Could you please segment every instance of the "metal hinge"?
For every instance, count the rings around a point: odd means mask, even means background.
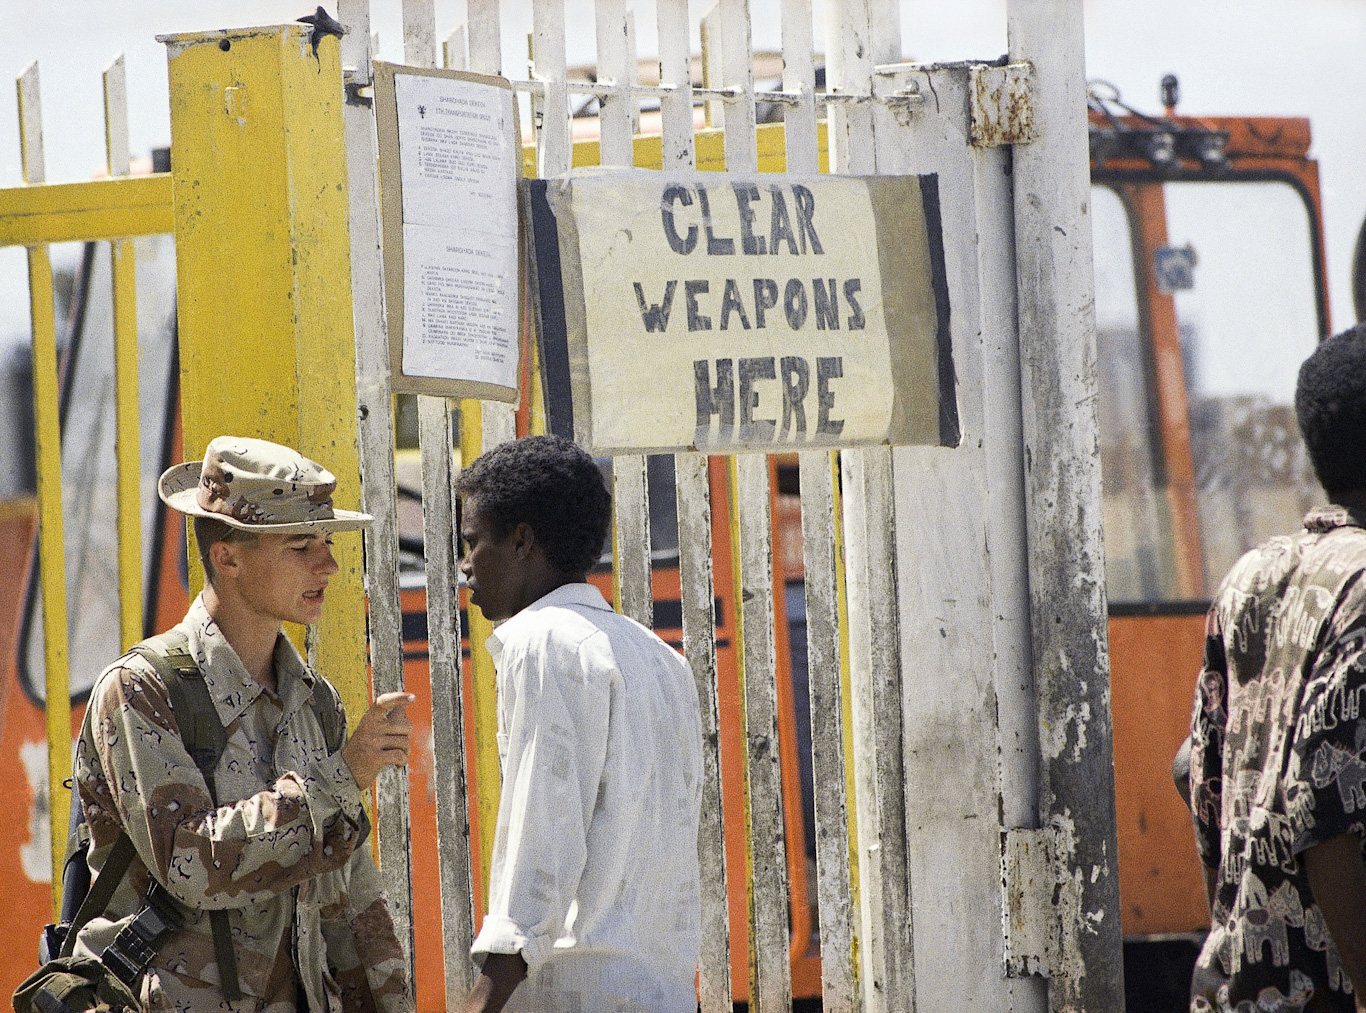
[[[1002,837],[1003,923],[1006,974],[1011,977],[1035,975],[1051,977],[1058,965],[1062,924],[1055,898],[1060,882],[1059,831],[1051,828],[1006,830]]]
[[[970,69],[970,120],[971,144],[982,147],[1029,143],[1034,137],[1034,121],[1031,84],[1033,68],[1027,61],[1002,65],[976,65]]]

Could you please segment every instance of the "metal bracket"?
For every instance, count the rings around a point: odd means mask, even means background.
[[[1031,82],[1033,71],[1032,63],[1022,62],[999,66],[978,64],[970,69],[970,108],[971,144],[982,147],[1029,143],[1034,137],[1034,123]]]
[[[369,107],[373,105],[373,81],[371,75],[353,67],[343,67],[343,81],[346,104],[351,105]]]
[[[1008,977],[1042,976],[1051,977],[1058,965],[1062,924],[1054,896],[1060,881],[1060,831],[1050,827],[1041,829],[1011,829],[1002,834],[1003,919],[1005,968]]]

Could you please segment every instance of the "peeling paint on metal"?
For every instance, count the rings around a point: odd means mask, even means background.
[[[970,101],[971,141],[974,146],[983,147],[1029,143],[1034,137],[1034,115],[1031,88],[1033,66],[1026,62],[1000,66],[978,65],[971,68],[969,97]]]

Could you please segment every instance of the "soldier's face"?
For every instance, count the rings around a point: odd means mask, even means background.
[[[243,600],[263,617],[304,624],[316,623],[320,617],[330,576],[338,571],[338,566],[331,552],[331,535],[323,532],[295,535],[261,534],[255,544],[235,545],[238,567],[235,577]]]

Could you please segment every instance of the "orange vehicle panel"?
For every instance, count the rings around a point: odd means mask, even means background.
[[[1122,926],[1125,935],[1196,932],[1208,927],[1209,919],[1200,864],[1195,849],[1191,817],[1173,787],[1171,762],[1187,733],[1195,685],[1203,649],[1205,623],[1203,614],[1170,616],[1110,617],[1111,673]]]

